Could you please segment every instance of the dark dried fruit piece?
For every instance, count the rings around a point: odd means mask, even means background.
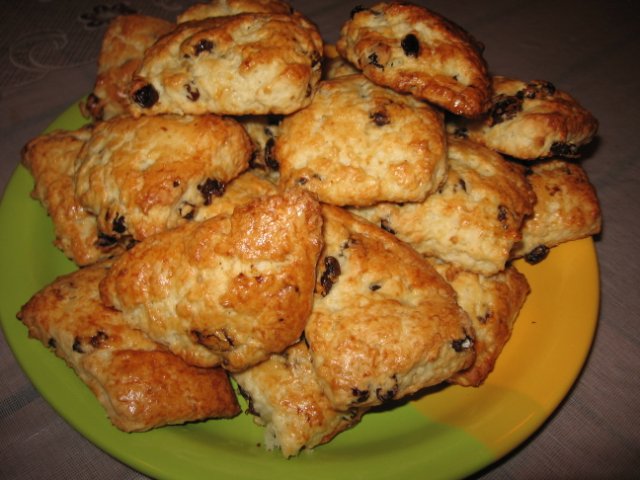
[[[194,102],[198,100],[200,96],[200,93],[197,87],[193,87],[189,84],[187,84],[184,86],[187,92],[187,98],[192,101],[194,101]]]
[[[379,401],[384,403],[391,400],[395,397],[398,392],[399,387],[397,383],[394,386],[391,390],[386,390],[386,391],[381,388],[377,388],[376,391],[376,396]]]
[[[320,279],[320,283],[323,289],[321,293],[322,296],[326,296],[330,291],[333,285],[337,280],[341,272],[340,263],[336,258],[331,256],[327,256],[324,260],[325,269]]]
[[[90,338],[90,344],[95,348],[99,348],[101,347],[103,342],[107,340],[109,337],[104,331],[98,330],[95,335]]]
[[[212,51],[214,47],[214,43],[211,41],[207,39],[202,39],[195,45],[194,50],[194,54],[197,56],[204,52],[210,52]]]
[[[372,53],[367,57],[369,61],[369,65],[370,64],[377,68],[384,69],[384,66],[379,63],[378,55],[374,52],[375,53]]]
[[[416,58],[419,56],[420,50],[420,43],[417,37],[413,34],[407,34],[401,41],[401,45],[404,52],[406,56],[412,56]]]
[[[370,393],[368,390],[359,390],[359,389],[355,387],[353,388],[352,389],[352,395],[357,398],[352,402],[355,403],[362,403],[368,400]]]
[[[517,115],[522,109],[523,100],[515,96],[500,95],[494,100],[494,104],[489,113],[490,127],[511,119]]]
[[[540,94],[543,96],[549,96],[553,95],[556,91],[555,86],[551,82],[545,81],[532,81],[527,84],[525,88],[517,92],[516,95],[519,98],[534,99]]]
[[[507,222],[509,214],[509,210],[504,205],[500,205],[499,204],[498,209],[497,219],[503,224],[503,228],[506,229],[508,228],[508,222]]]
[[[101,232],[99,232],[98,237],[95,243],[95,246],[99,248],[105,248],[114,246],[117,242],[117,238],[113,236],[108,235]]]
[[[473,347],[474,343],[473,339],[467,334],[464,338],[455,340],[452,341],[452,348],[457,352],[462,352],[469,349]]]
[[[548,255],[550,250],[547,246],[542,244],[536,247],[532,250],[524,255],[524,259],[528,264],[534,265],[544,260]]]
[[[225,184],[215,179],[209,178],[204,182],[196,187],[201,193],[204,199],[204,205],[211,205],[212,196],[216,196],[219,197],[223,195],[225,190]]]
[[[147,84],[134,92],[132,97],[134,102],[144,108],[151,108],[159,99],[159,95],[156,89],[151,84]]]
[[[390,233],[395,235],[396,233],[396,231],[392,228],[391,227],[389,221],[386,219],[382,219],[380,223],[381,228],[386,231]]]
[[[264,156],[267,167],[274,171],[279,171],[279,163],[275,157],[274,153],[275,141],[273,138],[269,138],[265,145],[265,149]]]
[[[57,348],[57,343],[55,339],[56,338],[51,337],[48,342],[48,346],[54,349]]]
[[[578,146],[574,144],[570,143],[557,142],[553,142],[550,148],[551,154],[555,156],[561,156],[567,158],[575,158],[579,157]]]
[[[84,351],[81,344],[81,340],[79,337],[75,337],[74,340],[74,342],[72,346],[72,350],[78,353],[84,353]]]
[[[116,217],[113,219],[112,224],[112,230],[117,233],[122,234],[126,232],[127,228],[125,222],[125,217],[122,215],[116,214]]]
[[[386,125],[390,123],[390,120],[387,113],[384,111],[378,111],[371,114],[370,113],[370,117],[374,122],[377,126],[382,126]]]

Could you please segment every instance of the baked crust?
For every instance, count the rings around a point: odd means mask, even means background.
[[[97,217],[98,229],[102,235],[124,243],[143,240],[149,236],[188,221],[200,205],[209,204],[214,196],[222,194],[225,185],[247,168],[252,149],[251,142],[243,128],[233,120],[212,115],[194,116],[163,115],[138,118],[120,117],[96,124],[89,139],[78,156],[76,167],[75,192],[79,203]]]
[[[323,63],[322,80],[329,80],[337,77],[360,73],[358,69],[341,56],[337,51],[335,45],[331,44],[324,44],[324,50]]]
[[[467,117],[475,117],[483,113],[489,107],[490,91],[490,80],[482,53],[482,46],[460,27],[447,19],[421,6],[398,2],[386,3],[382,2],[367,8],[357,7],[352,12],[352,17],[343,26],[336,46],[339,53],[353,64],[374,82],[427,100],[455,114]]]
[[[158,345],[141,332],[128,326],[121,313],[106,307],[100,301],[98,285],[108,271],[108,264],[100,263],[76,271],[58,278],[35,295],[22,308],[18,316],[29,329],[29,335],[48,346],[71,367],[90,388],[104,408],[113,424],[123,431],[143,431],[169,424],[176,424],[209,418],[232,417],[239,413],[240,409],[226,373],[221,369],[206,369],[189,366],[182,360]]]
[[[473,272],[491,275],[503,269],[510,256],[511,249],[522,237],[521,229],[524,218],[532,213],[535,196],[521,169],[482,145],[463,139],[450,137],[448,143],[449,173],[444,186],[437,192],[422,202],[401,204],[383,203],[364,209],[353,209],[353,212],[394,233],[424,255],[437,257]]]
[[[321,73],[322,40],[316,27],[300,15],[246,13],[238,15],[204,19],[180,24],[173,32],[163,37],[146,52],[141,66],[135,75],[130,91],[132,101],[130,111],[134,116],[170,113],[198,115],[208,113],[235,115],[288,114],[307,106],[311,100]]]
[[[104,35],[98,59],[98,65],[96,81],[92,92],[83,104],[83,113],[97,121],[109,119],[127,113],[129,101],[129,85],[135,71],[139,68],[145,51],[161,36],[172,30],[176,25],[165,20],[143,15],[132,14],[118,16],[111,21]]]
[[[321,201],[336,205],[371,205],[380,201],[420,201],[440,186],[446,175],[446,141],[442,116],[428,105],[413,98],[374,84],[361,75],[349,75],[322,82],[310,106],[283,120],[275,145],[275,156],[280,166],[280,183],[285,186],[299,185],[317,194]]]
[[[246,398],[249,404],[249,413],[256,415],[254,422],[265,427],[265,444],[268,451],[278,447],[286,458],[296,455],[303,449],[310,449],[329,441],[341,432],[358,423],[365,409],[352,409],[348,411],[337,411],[324,393],[313,368],[308,348],[303,341],[286,349],[282,354],[272,355],[269,359],[241,373],[235,374],[234,378],[239,386],[241,394]]]
[[[219,215],[205,221],[189,223],[146,239],[119,257],[101,285],[102,298],[106,304],[124,312],[131,325],[144,331],[154,340],[163,344],[190,364],[206,367],[220,365],[231,371],[240,371],[264,360],[272,353],[279,352],[299,340],[311,311],[315,278],[315,268],[322,244],[319,204],[304,191],[291,191],[262,198],[238,208],[230,215]]]
[[[325,248],[321,257],[313,309],[305,333],[312,357],[313,364],[325,392],[337,410],[367,407],[398,399],[445,380],[455,373],[470,366],[474,360],[473,331],[469,318],[456,302],[454,291],[436,271],[414,250],[387,232],[337,207],[323,205]]]
[[[527,82],[496,75],[492,80],[493,88],[492,106],[483,118],[472,121],[457,119],[450,128],[474,140],[506,155],[525,160],[562,156],[574,159],[580,155],[579,148],[592,140],[598,130],[598,123],[595,117],[583,107],[569,94],[556,88],[551,82],[540,80]]]
[[[529,262],[536,263],[546,257],[549,249],[562,243],[587,237],[600,233],[602,224],[601,211],[595,188],[590,182],[586,172],[578,163],[557,159],[532,164],[527,170],[527,179],[536,195],[537,201],[533,210],[533,215],[525,220],[522,230],[522,239],[514,248],[511,254],[513,258],[524,257]]]
[[[181,13],[177,18],[177,23],[184,23],[190,21],[201,20],[206,18],[227,16],[245,13],[264,13],[287,14],[293,14],[293,9],[289,4],[283,1],[277,0],[212,0],[206,3],[199,3],[191,6]]]

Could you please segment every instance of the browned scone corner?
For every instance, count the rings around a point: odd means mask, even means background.
[[[367,8],[359,6],[352,10],[350,19],[343,26],[336,46],[339,53],[375,82],[429,101],[455,114],[467,117],[477,117],[488,109],[491,87],[486,63],[482,55],[483,47],[464,30],[449,20],[423,7],[402,2],[381,2]]]
[[[204,369],[188,365],[181,359],[149,339],[144,333],[129,326],[119,311],[103,306],[99,296],[99,283],[104,277],[110,266],[106,263],[99,263],[60,277],[37,293],[22,308],[17,317],[29,328],[29,335],[49,347],[71,367],[90,388],[106,411],[109,418],[116,427],[127,432],[144,431],[165,425],[215,418],[228,418],[239,414],[240,408],[226,372],[219,368]]]

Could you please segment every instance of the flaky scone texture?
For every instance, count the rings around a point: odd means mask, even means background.
[[[536,195],[537,199],[532,216],[525,220],[522,231],[522,240],[513,248],[512,257],[516,258],[523,256],[532,263],[536,263],[545,256],[549,249],[561,243],[579,239],[597,234],[601,231],[602,224],[601,211],[595,188],[590,182],[587,174],[582,166],[574,162],[557,159],[532,164],[527,170],[527,179]]]
[[[517,317],[526,300],[530,287],[525,277],[514,267],[509,265],[502,271],[490,276],[473,273],[433,258],[428,260],[453,288],[456,293],[458,303],[466,312],[471,320],[475,334],[475,343],[476,358],[472,366],[453,375],[448,381],[462,386],[480,386],[493,370],[496,362],[511,335]]]
[[[442,116],[428,105],[413,98],[374,84],[361,75],[350,75],[322,82],[310,106],[283,120],[276,142],[275,155],[280,167],[280,183],[285,186],[299,185],[315,193],[324,202],[336,205],[370,205],[382,201],[402,202],[407,201],[420,201],[440,186],[446,175],[446,141]]]
[[[104,306],[100,301],[98,285],[108,270],[108,264],[99,263],[60,277],[33,296],[17,315],[28,328],[30,336],[48,346],[72,368],[94,393],[115,426],[124,431],[143,431],[160,426],[217,417],[231,417],[239,413],[240,409],[226,373],[221,369],[206,369],[189,366],[181,359],[152,341],[140,331],[130,327],[120,312]]]
[[[580,155],[579,148],[590,142],[597,133],[598,125],[596,118],[568,93],[557,89],[551,82],[540,80],[527,82],[496,75],[492,80],[493,88],[492,104],[486,116],[473,121],[459,119],[453,123],[458,132],[501,153],[523,160],[531,160],[556,156],[575,158]]]
[[[195,114],[212,113],[234,115],[265,114],[288,114],[307,106],[310,102],[321,74],[322,40],[316,26],[298,15],[248,13],[183,23],[148,49],[141,65],[134,78],[130,92],[132,103],[130,111],[135,116],[164,113]]]
[[[134,14],[118,16],[111,21],[103,37],[98,62],[98,70],[94,88],[84,104],[84,111],[96,121],[109,119],[126,113],[130,102],[129,93],[129,85],[135,71],[139,68],[145,51],[161,36],[173,29],[175,25],[165,20],[143,15]]]
[[[365,209],[353,209],[354,212],[396,234],[400,239],[409,243],[420,253],[442,259],[473,272],[491,275],[503,269],[510,256],[511,249],[522,238],[521,229],[524,218],[532,213],[535,196],[521,169],[505,160],[497,153],[477,143],[462,139],[450,137],[448,143],[449,173],[445,184],[440,190],[422,202],[405,204],[383,203]]]
[[[74,194],[74,180],[75,162],[82,148],[91,136],[91,130],[88,126],[74,131],[56,131],[38,136],[27,143],[22,151],[22,163],[30,172],[34,180],[34,188],[31,196],[40,201],[53,222],[55,234],[54,245],[76,264],[82,266],[88,265],[116,254],[121,250],[119,246],[111,242],[103,242],[99,237],[96,218],[80,204]]]
[[[423,7],[406,3],[395,2],[387,3],[382,2],[368,8],[356,7],[352,12],[352,17],[343,26],[336,46],[340,54],[361,70],[369,78],[375,82],[429,101],[455,114],[467,117],[475,117],[483,113],[489,106],[490,92],[490,82],[486,64],[482,56],[482,47],[464,30],[447,19]]]
[[[303,449],[309,450],[319,445],[327,442],[346,429],[358,423],[365,409],[352,409],[348,411],[337,411],[323,392],[312,364],[308,348],[304,342],[300,342],[286,349],[282,354],[275,354],[262,363],[234,376],[242,394],[249,402],[249,412],[255,415],[254,421],[265,428],[265,445],[268,451],[278,447],[286,458],[296,455]]]
[[[243,128],[234,120],[211,115],[191,116],[164,115],[139,118],[120,117],[96,124],[89,139],[78,156],[76,167],[75,190],[79,204],[97,217],[98,228],[102,236],[115,242],[130,239],[139,241],[149,236],[188,221],[199,207],[211,203],[212,199],[224,193],[224,185],[247,168],[252,149],[251,142]]]
[[[313,364],[325,393],[337,410],[377,405],[406,396],[428,386],[439,383],[472,364],[475,354],[473,347],[473,331],[468,315],[457,305],[454,291],[436,271],[414,250],[387,232],[337,207],[323,205],[325,249],[321,258],[313,310],[304,335],[311,351]]]
[[[279,352],[299,340],[311,311],[315,278],[315,268],[322,244],[319,204],[305,191],[291,191],[262,198],[237,209],[230,215],[219,215],[203,222],[193,222],[148,238],[120,256],[101,285],[101,295],[106,304],[122,311],[132,326],[140,329],[191,364],[201,366],[222,365],[230,371],[240,371],[264,360],[272,353]]]
[[[264,13],[287,14],[293,14],[293,9],[289,4],[280,0],[212,0],[205,3],[198,3],[191,6],[177,16],[177,22],[180,23],[214,17],[218,17],[234,15],[245,13]]]

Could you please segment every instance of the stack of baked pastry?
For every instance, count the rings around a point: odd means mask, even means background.
[[[576,157],[597,131],[597,121],[574,98],[545,81],[523,81],[490,75],[479,43],[454,23],[423,7],[404,3],[382,3],[353,9],[335,45],[324,45],[315,25],[281,0],[218,0],[188,8],[173,23],[136,14],[115,18],[104,36],[95,87],[82,106],[91,122],[76,131],[57,131],[39,136],[24,146],[23,162],[35,179],[34,193],[54,222],[57,247],[81,268],[39,291],[18,313],[31,334],[64,358],[98,397],[113,424],[124,431],[141,431],[168,424],[238,415],[235,386],[265,430],[267,448],[277,447],[288,457],[326,442],[355,423],[370,409],[444,382],[479,387],[493,368],[530,290],[526,279],[511,263],[519,257],[538,263],[554,245],[595,234],[600,230],[600,212],[595,192]]]

